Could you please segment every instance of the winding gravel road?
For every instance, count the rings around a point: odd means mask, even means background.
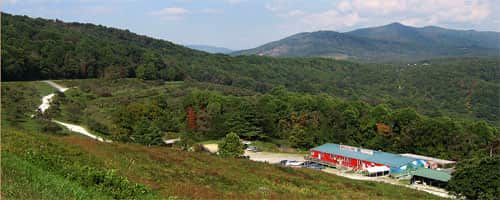
[[[99,141],[102,142],[113,142],[110,140],[105,140],[101,137],[95,135],[91,133],[83,127],[82,126],[66,123],[60,121],[54,120],[52,120],[52,121],[65,127],[71,131],[74,132],[79,133],[86,136]],[[42,113],[44,113],[50,106],[52,99],[55,95],[55,93],[52,93],[47,95],[42,98],[42,103],[38,108],[38,110]],[[69,88],[64,87],[52,81],[48,80],[44,81],[42,81],[53,87],[58,90],[58,91],[63,92],[67,91]]]

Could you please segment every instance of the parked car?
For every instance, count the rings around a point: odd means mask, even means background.
[[[237,158],[244,159],[250,159],[250,156],[244,155],[239,155],[241,156],[237,156]]]
[[[319,170],[321,170],[325,168],[324,166],[317,163],[311,162],[304,162],[302,165],[302,167],[314,169]]]
[[[295,167],[299,167],[305,162],[293,160],[282,160],[281,159],[280,164],[284,166]]]
[[[248,151],[257,152],[261,151],[255,146],[248,146],[246,149]]]

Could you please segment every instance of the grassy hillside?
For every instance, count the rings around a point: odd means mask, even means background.
[[[168,197],[216,199],[223,198],[239,199],[276,198],[367,199],[399,199],[403,198],[416,199],[438,199],[430,195],[412,190],[384,184],[353,181],[307,169],[292,169],[244,160],[224,159],[200,153],[194,153],[160,147],[149,147],[127,144],[104,144],[77,136],[68,136],[60,137],[2,127],[2,196],[6,199],[47,199],[62,198],[107,199],[115,197],[133,197],[145,198]],[[139,192],[126,191],[132,187]],[[115,180],[127,180],[117,184]],[[94,175],[91,171],[98,171]]]
[[[23,103],[28,102],[37,103],[34,97],[52,92],[40,82],[2,84],[2,122],[1,133],[2,177],[1,192],[2,199],[121,199],[126,198],[149,199],[218,199],[222,198],[237,199],[365,199],[438,199],[425,193],[385,184],[355,181],[307,169],[291,169],[269,164],[231,158],[221,158],[207,154],[183,151],[179,149],[156,146],[146,146],[116,142],[112,143],[101,143],[73,133],[62,135],[44,127],[44,122],[28,116],[32,109],[20,110],[21,116],[11,117],[13,110],[7,108],[13,100],[12,90],[5,90],[9,86],[23,87],[27,93],[18,94]],[[136,95],[144,95],[154,90],[154,87],[142,94]],[[138,87],[142,86],[138,84],[130,84]]]

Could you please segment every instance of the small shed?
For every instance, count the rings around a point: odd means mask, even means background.
[[[411,181],[412,184],[418,183],[433,186],[444,188],[447,184],[448,182],[451,178],[451,173],[448,171],[435,170],[426,168],[419,168],[414,172]]]

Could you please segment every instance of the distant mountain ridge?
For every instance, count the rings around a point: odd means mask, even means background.
[[[366,64],[322,58],[278,58],[258,56],[232,56],[221,54],[211,54],[191,49],[166,41],[138,35],[129,31],[98,25],[66,22],[1,13],[2,19],[1,71],[2,81],[19,81],[53,79],[75,79],[102,78],[110,80],[135,77],[146,80],[178,81],[197,82],[228,86],[238,91],[249,90],[264,93],[270,92],[275,88],[283,86],[292,91],[317,94],[324,93],[337,97],[352,100],[361,100],[372,105],[386,103],[396,108],[407,107],[416,108],[418,112],[431,116],[461,116],[469,118],[484,119],[496,124],[500,124],[498,113],[499,69],[500,56],[485,58],[456,58],[428,60],[414,63],[410,66],[406,64]],[[384,45],[387,50],[376,52],[397,55],[390,47],[403,46],[401,42],[387,42],[328,31],[297,34],[294,38],[307,38],[311,35],[321,38],[335,38],[334,42],[343,43],[350,41],[352,50],[372,50]],[[322,40],[314,45],[324,46]],[[320,52],[326,49],[311,48]]]
[[[186,45],[186,47],[193,49],[202,51],[210,53],[219,53],[228,54],[234,51],[234,50],[222,47],[213,46],[207,45]]]
[[[444,57],[477,56],[486,56],[499,55],[500,43],[500,33],[496,32],[466,30],[453,30],[434,26],[430,26],[419,28],[408,26],[398,23],[392,23],[384,26],[365,28],[343,33],[332,31],[322,31],[298,33],[280,40],[265,44],[256,48],[234,52],[233,55],[246,55],[251,54],[278,57],[327,57],[331,58],[370,61],[407,60],[417,60]]]

